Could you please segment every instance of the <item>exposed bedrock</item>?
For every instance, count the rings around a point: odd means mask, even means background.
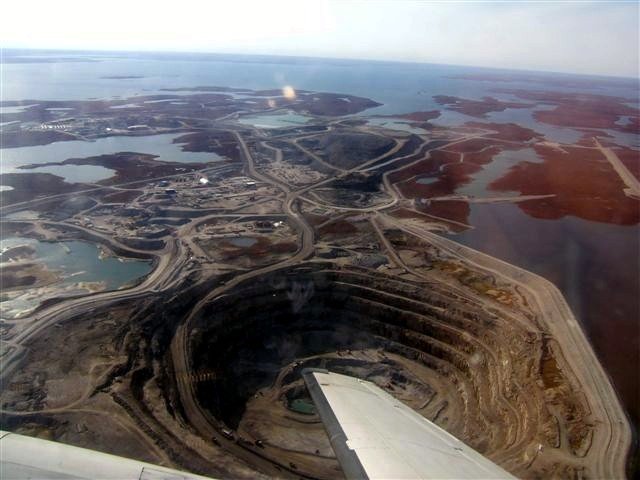
[[[315,457],[319,467],[325,461],[328,473],[335,461],[321,425],[308,398],[300,376],[301,369],[316,366],[370,380],[518,476],[537,477],[555,473],[571,477],[586,473],[580,459],[588,452],[591,435],[588,409],[557,366],[564,361],[555,357],[554,342],[531,326],[505,314],[496,315],[472,297],[462,297],[443,286],[419,284],[365,269],[317,263],[270,273],[238,286],[207,304],[196,316],[190,336],[191,368],[195,375],[197,400],[210,414],[250,442],[261,441],[275,448],[265,450],[267,457],[275,451],[304,453]]]

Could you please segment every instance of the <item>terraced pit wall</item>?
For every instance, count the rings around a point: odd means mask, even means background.
[[[371,380],[517,476],[536,478],[557,474],[567,478],[589,474],[584,455],[588,455],[592,434],[587,403],[563,372],[566,363],[546,335],[514,318],[493,313],[472,297],[463,297],[439,284],[422,284],[355,267],[338,268],[330,263],[316,263],[269,274],[237,287],[208,304],[195,320],[190,342],[192,371],[208,372],[210,376],[196,387],[198,401],[214,418],[234,429],[243,428],[243,417],[252,413],[251,399],[277,386],[279,402],[286,403],[288,391],[298,387],[301,368],[333,364],[338,370]],[[277,409],[260,418],[269,418],[281,438],[283,424],[288,425],[292,436],[304,428],[304,419],[295,417],[295,413]]]

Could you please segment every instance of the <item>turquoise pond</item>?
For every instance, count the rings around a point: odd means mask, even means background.
[[[253,126],[260,128],[279,128],[305,125],[311,118],[310,117],[292,112],[287,112],[283,113],[262,114],[242,117],[237,121],[240,123]]]
[[[20,246],[30,246],[36,252],[27,261],[45,264],[47,269],[55,272],[58,277],[57,281],[45,287],[31,287],[19,288],[3,291],[3,297],[0,303],[1,318],[13,318],[29,311],[36,307],[45,299],[63,295],[88,293],[93,290],[114,290],[130,285],[148,274],[154,268],[150,261],[112,257],[101,258],[100,251],[97,245],[81,241],[48,242],[24,237],[10,237],[0,240],[0,270],[9,266],[12,262],[7,262],[1,258],[7,250]],[[94,284],[91,288],[86,284]]]

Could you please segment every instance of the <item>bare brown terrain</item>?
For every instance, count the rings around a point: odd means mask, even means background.
[[[52,162],[21,166],[20,169],[27,170],[43,166],[66,165],[93,165],[105,167],[116,171],[113,176],[98,183],[105,185],[116,185],[129,182],[167,176],[182,172],[191,172],[202,168],[202,164],[195,164],[158,161],[152,155],[129,152],[121,152],[116,154],[93,157],[68,159],[58,163]]]
[[[28,132],[16,131],[7,131],[3,129],[0,133],[0,144],[5,148],[11,148],[38,145],[45,145],[54,142],[76,140],[76,137],[67,133],[58,131],[32,131]]]
[[[223,161],[190,164],[166,162],[136,152],[69,160],[65,164],[107,166],[117,173],[99,184],[60,184],[60,177],[44,178],[25,172],[1,181],[52,183],[46,191],[1,192],[3,228],[17,236],[48,240],[77,239],[99,245],[104,255],[152,261],[153,271],[122,288],[68,296],[49,284],[51,297],[30,313],[2,321],[1,428],[224,478],[343,478],[338,463],[300,375],[302,368],[320,367],[368,379],[517,476],[524,478],[623,478],[632,432],[614,388],[562,294],[549,280],[464,246],[442,235],[469,230],[471,198],[458,195],[455,190],[478,176],[501,151],[534,148],[544,163],[520,162],[491,185],[536,197],[536,206],[546,212],[637,224],[622,179],[600,147],[550,146],[538,132],[513,124],[472,122],[458,129],[433,129],[422,135],[409,135],[338,117],[378,105],[367,98],[299,90],[294,98],[279,91],[242,91],[254,100],[234,99],[221,87],[196,87],[182,106],[160,101],[134,110],[126,102],[64,102],[77,118],[68,133],[94,138],[112,128],[113,135],[130,135],[129,126],[143,124],[145,133],[179,132],[186,149],[217,152]],[[313,117],[308,125],[266,129],[237,121],[258,113],[301,111]],[[44,282],[33,265],[11,276],[12,288],[28,288],[31,282]],[[532,206],[518,197],[503,196],[484,201],[515,203],[524,211]],[[16,261],[29,260],[27,250],[8,253]],[[28,124],[38,108],[17,119]],[[610,205],[616,214],[604,217]]]

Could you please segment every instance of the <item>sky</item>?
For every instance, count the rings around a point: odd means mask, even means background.
[[[241,0],[216,1],[182,0],[175,2],[136,0],[31,0],[3,2],[0,43],[3,47],[102,50],[147,50],[288,55],[406,61],[634,77],[640,77],[639,1],[504,2],[400,0]]]

